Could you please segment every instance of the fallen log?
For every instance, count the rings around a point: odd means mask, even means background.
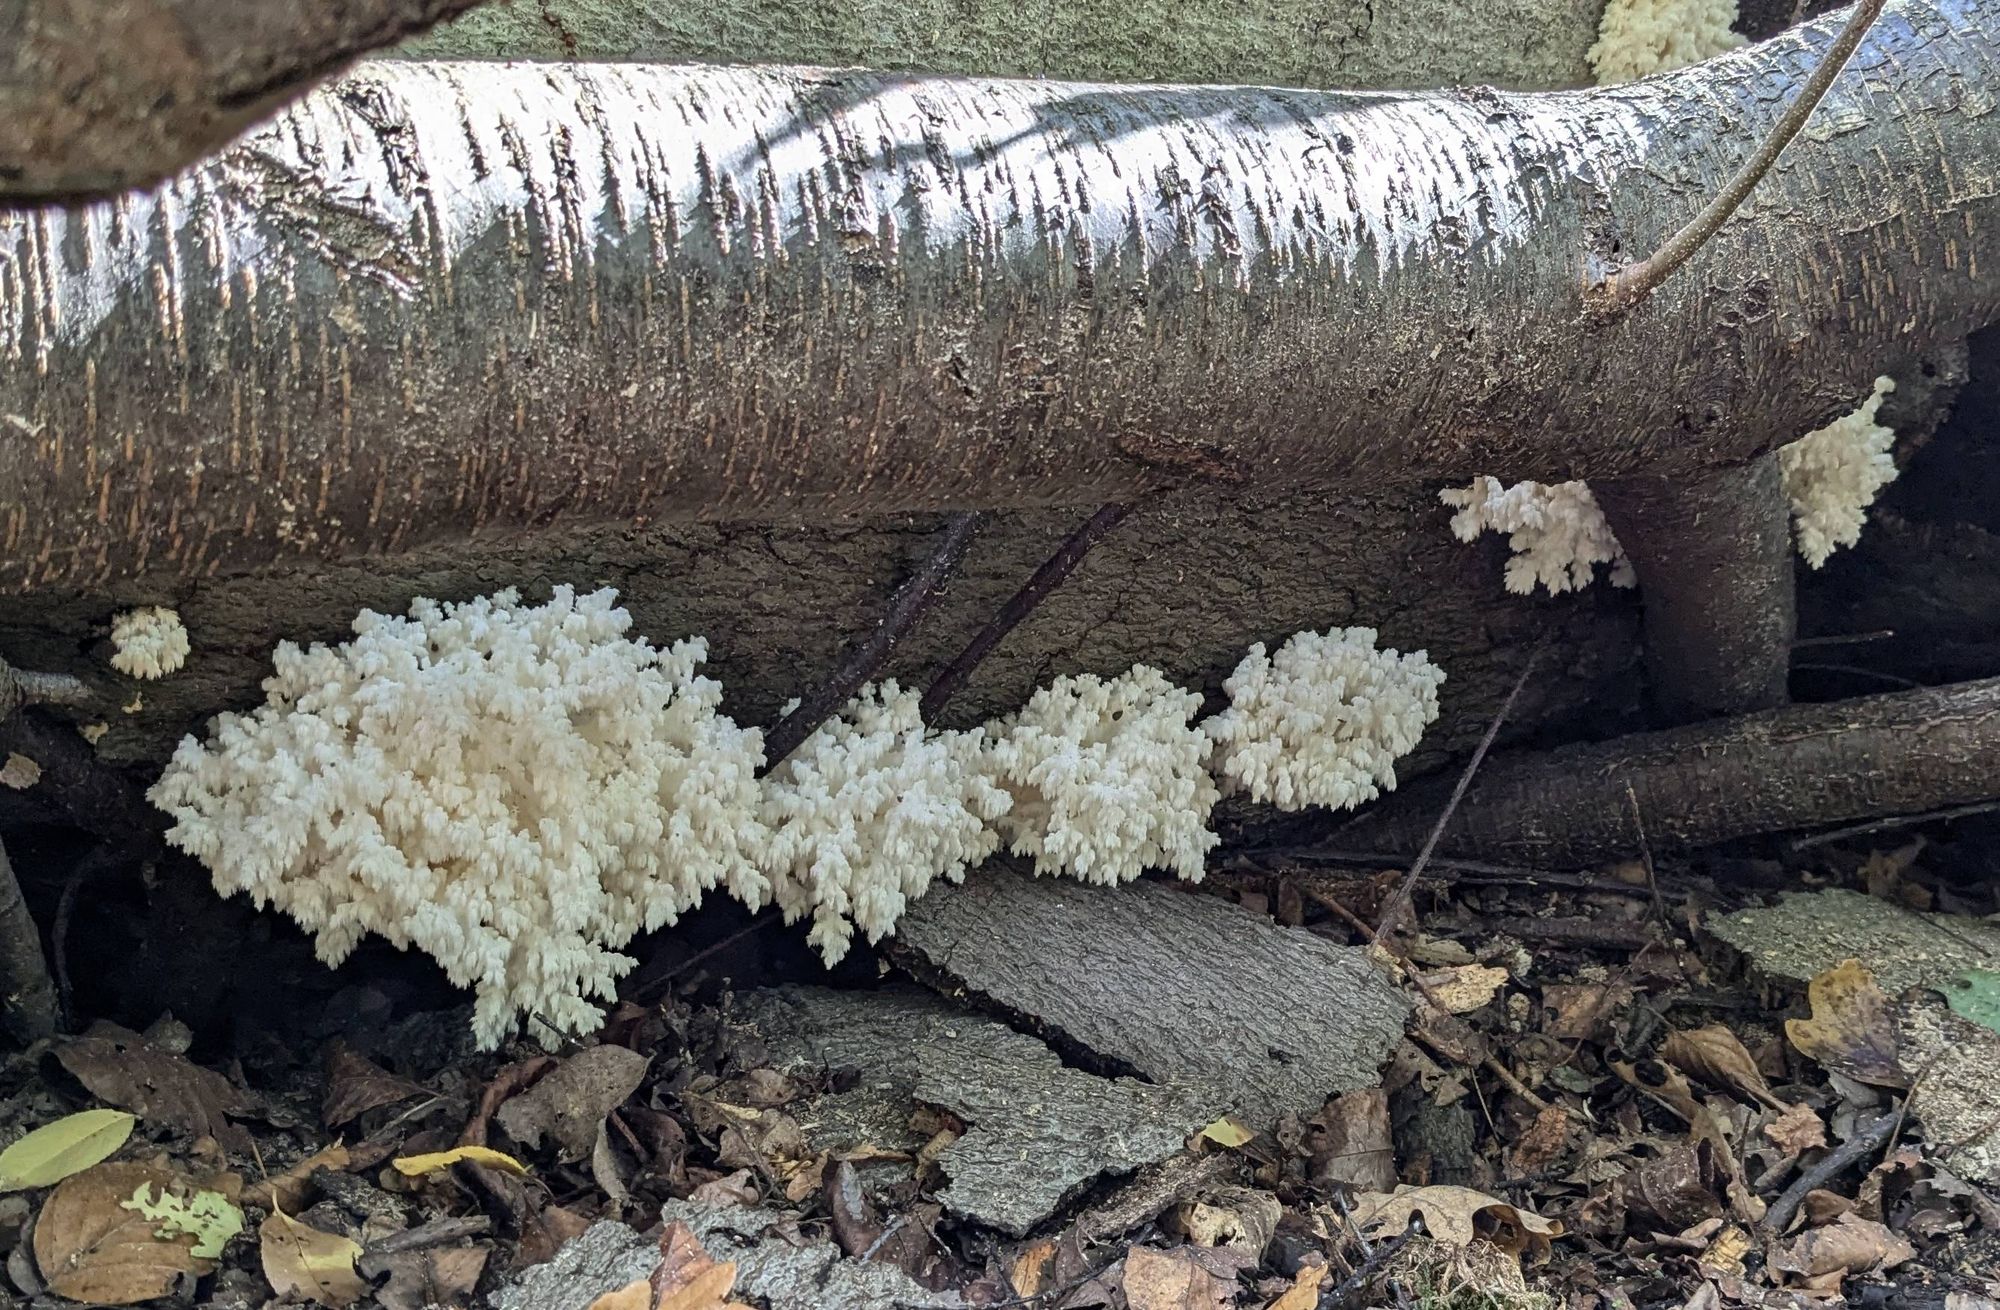
[[[1742,461],[1848,408],[1874,374],[2000,315],[2000,262],[1969,257],[2000,242],[2000,146],[1984,108],[2000,83],[1999,0],[1902,0],[1878,23],[1808,130],[1739,215],[1641,309],[1601,332],[1581,310],[1584,288],[1626,253],[1653,247],[1727,177],[1826,46],[1837,15],[1736,55],[1628,87],[1569,93],[1342,94],[1251,88],[1114,87],[783,69],[391,64],[367,66],[161,190],[78,211],[0,218],[0,592],[211,575],[275,560],[326,559],[561,523],[1105,503],[1188,481],[1267,489],[1429,475],[1668,477]]]
[[[1874,697],[1798,706],[1538,753],[1496,755],[1487,762],[1455,811],[1439,845],[1439,854],[1564,867],[1637,853],[1643,835],[1655,850],[1696,848],[1742,837],[1946,808],[2000,797],[2000,678]],[[1434,823],[1453,779],[1438,777],[1407,787],[1359,818],[1332,828],[1325,843],[1343,850],[1411,855]],[[1313,842],[1293,833],[1284,846],[1306,852]]]

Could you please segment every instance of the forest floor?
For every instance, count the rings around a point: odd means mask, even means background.
[[[2000,1020],[2000,824],[1982,815],[1928,826],[1568,874],[1456,864],[1425,878],[1397,961],[1367,938],[1402,871],[1286,858],[1232,860],[1199,888],[1154,891],[1230,903],[1243,925],[1325,939],[1394,981],[1390,1055],[1333,1096],[1259,1120],[1162,1087],[1156,1056],[1092,1053],[1088,1017],[1034,1015],[975,996],[904,951],[854,960],[830,979],[774,919],[717,909],[658,939],[604,1029],[587,1041],[474,1052],[464,1009],[419,960],[369,948],[329,973],[288,926],[247,913],[208,927],[159,908],[136,930],[109,896],[71,930],[70,1006],[96,1025],[6,1062],[0,1080],[0,1232],[6,1280],[26,1304],[494,1306],[599,1310],[976,1306],[1156,1310],[1377,1306],[1478,1308],[1851,1305],[1976,1310],[2000,1299]],[[1233,1001],[1246,1031],[1285,1030],[1305,1055],[1338,1043],[1308,999],[1252,977],[1260,1002]]]

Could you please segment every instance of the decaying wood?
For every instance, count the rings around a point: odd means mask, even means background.
[[[1309,1118],[1328,1096],[1377,1084],[1380,1066],[1401,1036],[1410,1003],[1359,949],[1343,947],[1225,901],[1146,881],[1116,888],[1086,886],[1064,878],[1034,878],[994,860],[961,885],[937,887],[912,907],[898,926],[897,941],[924,974],[1026,1018],[1081,1055],[1162,1083],[1192,1087],[1212,1105],[1239,1112],[1260,1129],[1288,1111]]]
[[[0,202],[100,195],[153,183],[208,152],[361,55],[424,29],[481,0],[19,0],[0,11],[0,147]]]
[[[946,1109],[968,1126],[938,1159],[950,1183],[937,1197],[953,1213],[1019,1236],[1048,1218],[1085,1185],[1106,1174],[1123,1174],[1177,1155],[1188,1136],[1223,1113],[1220,1101],[1180,1087],[1152,1085],[1128,1078],[1102,1078],[1067,1066],[1044,1043],[921,991],[892,989],[862,993],[788,988],[740,996],[735,1012],[761,1035],[780,1067],[862,1070],[861,1099],[890,1113],[888,1124],[869,1125],[852,1117],[843,1101],[856,1093],[828,1093],[799,1113],[816,1129],[861,1126],[866,1138],[821,1138],[819,1149],[846,1149],[904,1131],[914,1102]]]
[[[61,1022],[56,989],[39,929],[28,908],[4,845],[0,845],[0,1030],[22,1047],[55,1035]]]
[[[0,231],[0,495],[0,589],[196,576],[277,559],[329,558],[556,523],[1105,503],[1192,480],[1263,489],[1415,475],[1670,476],[1743,460],[1852,406],[1874,374],[2000,314],[2000,262],[1970,256],[2000,242],[1999,144],[1985,108],[2000,80],[1996,0],[1900,0],[1874,29],[1821,112],[1839,130],[1803,135],[1740,215],[1638,311],[1599,333],[1580,310],[1582,288],[1615,249],[1647,249],[1714,192],[1832,38],[1826,20],[1720,60],[1627,87],[1529,96],[1476,90],[1417,95],[1003,82],[786,69],[404,64],[369,65],[160,191],[74,212],[14,216]]]
[[[1521,863],[1574,866],[1638,851],[1630,787],[1654,849],[1699,847],[1739,837],[1931,810],[2000,796],[2000,678],[1777,710],[1607,741],[1490,759],[1467,795],[1442,843],[1444,853]],[[1330,842],[1345,850],[1412,851],[1431,822],[1448,780],[1430,780],[1400,791],[1369,813],[1339,827]]]

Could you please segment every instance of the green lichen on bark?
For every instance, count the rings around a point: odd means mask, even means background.
[[[672,0],[515,0],[484,6],[403,46],[398,53],[415,58],[523,58],[813,64],[1090,81],[1243,83],[1324,87],[1424,87],[1476,82],[1527,89],[1589,82],[1586,59],[1603,0],[1272,0],[915,0],[721,0],[695,7]]]

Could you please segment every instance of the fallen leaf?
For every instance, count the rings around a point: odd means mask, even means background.
[[[418,1177],[444,1169],[463,1161],[480,1164],[518,1175],[525,1175],[529,1172],[526,1166],[512,1156],[485,1146],[461,1145],[443,1151],[396,1158],[390,1162],[397,1172],[410,1177]]]
[[[2000,1033],[2000,971],[1974,968],[1965,970],[1949,979],[1942,989],[1949,1007],[1963,1018]]]
[[[1526,1252],[1532,1260],[1547,1256],[1551,1238],[1563,1232],[1560,1224],[1473,1189],[1447,1185],[1435,1185],[1417,1188],[1399,1188],[1395,1193],[1364,1193],[1355,1198],[1355,1221],[1371,1236],[1391,1237],[1406,1230],[1413,1215],[1421,1217],[1430,1236],[1450,1246],[1466,1247],[1476,1240],[1485,1240],[1516,1256]]]
[[[343,1310],[368,1294],[369,1287],[354,1266],[363,1249],[350,1238],[308,1226],[279,1210],[272,1213],[260,1226],[260,1255],[265,1278],[280,1296],[301,1296],[331,1310]]]
[[[534,1081],[556,1066],[557,1062],[553,1057],[542,1055],[502,1067],[482,1092],[479,1102],[460,1137],[461,1144],[485,1146],[489,1120],[504,1101],[532,1085]]]
[[[1808,1150],[1827,1146],[1825,1126],[1818,1113],[1802,1103],[1790,1107],[1763,1128],[1765,1135],[1789,1157],[1794,1157]]]
[[[1048,1274],[1058,1246],[1054,1238],[1044,1238],[1025,1247],[1014,1259],[1009,1269],[1008,1280],[1015,1295],[1020,1298],[1029,1299],[1039,1296],[1048,1286]]]
[[[1771,1255],[1770,1267],[1806,1281],[1890,1269],[1915,1257],[1914,1247],[1904,1238],[1878,1222],[1847,1214],[1822,1228],[1812,1229],[1781,1245]]]
[[[1206,1126],[1199,1136],[1226,1148],[1238,1148],[1253,1140],[1257,1134],[1233,1118],[1223,1117]]]
[[[1328,1269],[1324,1264],[1303,1265],[1295,1277],[1293,1285],[1269,1304],[1265,1310],[1316,1310],[1320,1299],[1320,1291]]]
[[[383,1310],[431,1310],[438,1307],[461,1307],[470,1305],[490,1254],[482,1245],[451,1248],[402,1251],[380,1259],[378,1273],[386,1269],[388,1279],[374,1294]]]
[[[1622,1079],[1633,1086],[1649,1092],[1680,1117],[1692,1123],[1702,1115],[1702,1108],[1690,1085],[1678,1068],[1650,1058],[1633,1063],[1612,1059],[1606,1063]]]
[[[1123,1288],[1129,1310],[1225,1310],[1235,1304],[1234,1285],[1226,1285],[1182,1251],[1163,1251],[1136,1245],[1130,1248],[1124,1260]]]
[[[1465,1014],[1478,1010],[1490,1003],[1497,992],[1508,980],[1510,975],[1505,968],[1468,963],[1425,973],[1420,976],[1431,997],[1451,1014]]]
[[[1318,1186],[1338,1185],[1360,1191],[1390,1191],[1396,1184],[1396,1164],[1392,1140],[1388,1094],[1378,1086],[1329,1099],[1309,1126],[1314,1129],[1307,1175]]]
[[[1622,1232],[1632,1220],[1647,1221],[1674,1233],[1724,1213],[1726,1181],[1716,1163],[1713,1143],[1691,1140],[1679,1144],[1659,1156],[1632,1167],[1587,1199],[1576,1218],[1580,1226],[1594,1233],[1611,1234]]]
[[[342,1041],[334,1041],[327,1049],[325,1059],[326,1090],[322,1105],[321,1118],[327,1128],[338,1128],[373,1110],[429,1093],[422,1086],[383,1070]]]
[[[653,1310],[653,1290],[650,1281],[642,1278],[627,1284],[623,1287],[600,1295],[589,1304],[588,1310]]]
[[[182,1129],[194,1137],[211,1136],[231,1150],[249,1152],[249,1136],[227,1116],[251,1113],[257,1108],[255,1100],[217,1072],[199,1067],[177,1053],[154,1045],[135,1032],[99,1021],[85,1035],[57,1047],[56,1056],[64,1068],[100,1099],[133,1112],[142,1119]]]
[[[261,1209],[302,1210],[313,1185],[311,1179],[314,1172],[323,1167],[336,1172],[345,1172],[351,1165],[351,1153],[343,1143],[334,1143],[302,1159],[280,1174],[251,1185],[245,1192],[245,1200]]]
[[[65,1116],[28,1133],[0,1154],[0,1192],[51,1186],[106,1159],[128,1140],[136,1121],[132,1114],[114,1109],[92,1109]]]
[[[1740,1276],[1745,1272],[1744,1259],[1757,1245],[1744,1227],[1729,1223],[1720,1229],[1698,1260],[1699,1265],[1706,1270]]]
[[[1907,1088],[1911,1082],[1898,1063],[1900,1036],[1891,1002],[1868,969],[1852,958],[1818,975],[1807,985],[1812,1018],[1785,1020],[1786,1033],[1795,1049],[1829,1069],[1860,1082],[1895,1088]]]
[[[651,1291],[657,1299],[654,1310],[751,1310],[738,1302],[724,1302],[733,1287],[737,1268],[734,1262],[717,1262],[702,1246],[685,1222],[676,1220],[666,1226],[660,1237],[661,1261],[651,1277]]]
[[[1662,1046],[1661,1057],[1685,1072],[1717,1087],[1734,1090],[1774,1110],[1786,1110],[1786,1105],[1772,1094],[1753,1057],[1733,1032],[1719,1023],[1704,1027],[1671,1033]]]
[[[1537,1115],[1534,1121],[1517,1138],[1510,1151],[1509,1159],[1511,1171],[1517,1175],[1533,1175],[1543,1173],[1564,1150],[1569,1140],[1571,1129],[1571,1116],[1561,1105],[1546,1105]]]
[[[600,1123],[641,1085],[649,1064],[648,1058],[624,1047],[600,1044],[569,1057],[523,1092],[502,1104],[494,1117],[508,1134],[531,1150],[539,1148],[545,1137],[553,1138],[565,1163],[581,1160],[590,1154]]]
[[[1580,983],[1576,984],[1547,984],[1542,987],[1543,1013],[1542,1029],[1548,1036],[1565,1041],[1593,1039],[1613,1015],[1630,1002],[1636,991],[1627,983]]]
[[[199,1259],[212,1260],[220,1257],[227,1242],[242,1231],[244,1220],[241,1210],[219,1191],[201,1189],[186,1197],[163,1187],[155,1197],[153,1184],[140,1183],[122,1204],[159,1225],[157,1236],[187,1235],[195,1239],[189,1253]]]
[[[186,1178],[162,1168],[132,1163],[102,1163],[64,1180],[48,1198],[37,1219],[32,1243],[36,1262],[49,1289],[70,1300],[122,1306],[168,1294],[183,1279],[211,1272],[214,1262],[192,1255],[195,1238],[184,1233],[161,1237],[156,1222],[125,1205],[136,1189],[153,1188],[176,1195],[194,1190]]]
[[[761,1198],[752,1180],[752,1171],[746,1168],[699,1185],[692,1190],[689,1199],[702,1204],[718,1206],[743,1206],[756,1205]]]

